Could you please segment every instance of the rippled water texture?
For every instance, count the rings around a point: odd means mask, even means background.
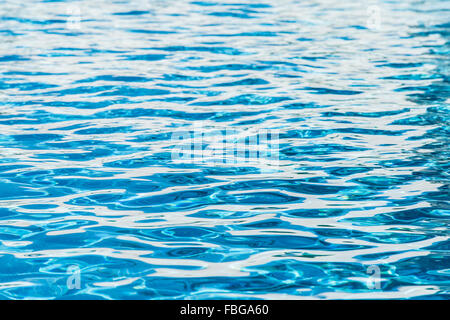
[[[296,1],[292,0],[188,1],[1,1],[0,40],[0,299],[48,298],[69,299],[360,298],[419,298],[446,299],[450,298],[449,219],[449,1]],[[205,131],[231,129],[241,133],[265,129],[279,132],[278,164],[207,162],[173,161],[174,132],[193,132],[200,127]]]

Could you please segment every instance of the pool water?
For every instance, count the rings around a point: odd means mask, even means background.
[[[450,298],[449,83],[449,55],[450,5],[448,1],[378,0],[352,1],[239,0],[70,1],[6,1],[0,4],[0,299],[366,299],[379,298],[446,299]]]

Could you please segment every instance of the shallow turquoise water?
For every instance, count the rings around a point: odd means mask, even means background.
[[[264,299],[333,298],[411,298],[448,299],[450,286],[449,231],[449,11],[449,1],[256,1],[45,1],[7,1],[0,3],[0,255],[0,298],[115,299],[181,299],[250,298]],[[249,138],[265,130],[278,139],[273,152],[277,159],[257,157]],[[205,139],[198,149],[184,149],[188,158],[173,159],[178,143],[173,134],[203,134]],[[230,137],[231,146],[248,144],[243,154],[212,152],[206,158],[195,155]]]

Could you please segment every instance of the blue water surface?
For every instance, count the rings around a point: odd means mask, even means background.
[[[364,299],[379,298],[446,299],[450,298],[449,85],[450,1],[380,0],[349,1],[327,0],[211,0],[19,1],[7,0],[0,3],[0,299]],[[231,130],[235,135],[268,130],[277,136],[276,161],[241,161],[252,158],[251,144],[238,160],[226,161],[230,154],[214,153],[209,161],[192,161],[198,149],[185,149],[188,159],[174,159],[175,134],[200,132],[213,139]],[[200,146],[200,152],[221,139]]]

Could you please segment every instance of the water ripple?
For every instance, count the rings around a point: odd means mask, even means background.
[[[416,298],[449,299],[449,219],[449,43],[448,2],[436,0],[419,3],[412,1],[322,1],[262,0],[257,2],[140,0],[116,2],[52,2],[31,0],[23,2],[5,1],[0,5],[0,148],[0,299],[48,298],[65,299],[193,299],[230,298],[281,299]],[[278,130],[278,164],[268,160],[262,167],[253,140],[259,130]],[[200,151],[209,156],[198,161],[175,161],[175,133],[193,135],[200,129],[205,135],[205,146],[187,150],[188,159],[196,159]],[[223,142],[249,146],[229,163],[229,154],[217,154],[209,148]],[[66,283],[73,266],[80,272],[81,288],[70,288]],[[379,268],[379,287],[374,289],[367,285],[372,267]]]

